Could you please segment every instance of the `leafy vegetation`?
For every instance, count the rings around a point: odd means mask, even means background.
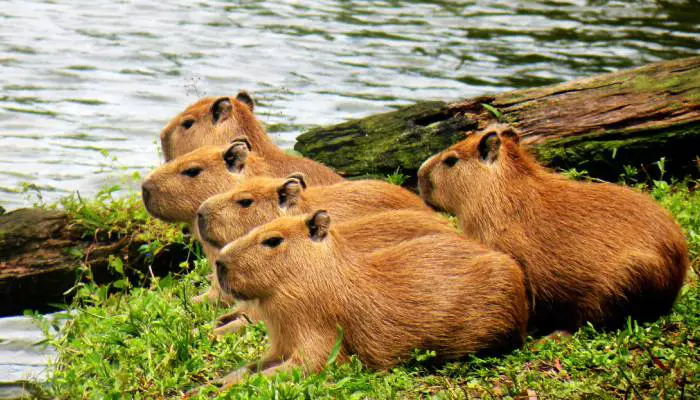
[[[220,393],[211,385],[197,395],[203,398],[402,398],[511,398],[515,399],[650,398],[700,398],[700,292],[697,275],[700,258],[700,193],[695,182],[670,183],[661,180],[636,187],[647,192],[674,214],[686,232],[691,251],[693,269],[672,313],[656,322],[642,325],[630,320],[624,330],[600,333],[589,326],[570,336],[556,336],[528,340],[523,348],[501,358],[476,358],[432,368],[423,363],[435,354],[416,351],[414,361],[386,372],[369,372],[357,359],[346,365],[331,364],[320,374],[305,376],[298,371],[269,378],[255,376],[227,392]],[[197,259],[193,266],[163,278],[154,278],[148,288],[128,287],[117,289],[85,283],[77,287],[74,301],[65,312],[48,317],[34,316],[49,336],[46,343],[56,347],[58,356],[51,365],[47,396],[63,399],[90,398],[179,398],[186,391],[209,381],[260,357],[266,345],[265,328],[260,324],[247,328],[244,332],[218,339],[212,334],[214,318],[227,310],[206,304],[193,304],[190,299],[205,289],[208,267],[205,259]],[[147,216],[134,196],[114,199],[111,190],[106,190],[90,203],[74,196],[62,204],[76,220],[92,229],[91,234],[124,232],[134,228],[153,241],[182,240],[180,229],[158,224]],[[51,325],[63,325],[58,334],[52,334]]]
[[[396,185],[401,186],[405,183],[408,178],[408,176],[401,172],[399,167],[391,174],[387,175],[386,180],[389,183]]]

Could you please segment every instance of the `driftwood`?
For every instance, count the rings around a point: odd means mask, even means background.
[[[665,157],[668,172],[681,176],[698,173],[697,157],[700,152],[700,57],[689,58],[652,64],[646,66],[540,88],[521,90],[451,102],[428,102],[402,108],[396,111],[371,116],[336,125],[313,128],[298,137],[295,150],[306,156],[331,166],[347,177],[386,175],[398,170],[410,176],[414,175],[421,163],[431,155],[462,139],[466,131],[483,128],[497,119],[510,123],[520,130],[524,143],[531,148],[541,162],[554,168],[587,170],[591,175],[609,180],[616,180],[627,165],[636,167],[642,177],[652,164]]]
[[[89,277],[99,284],[121,279],[120,275],[109,268],[109,255],[122,258],[125,263],[124,269],[131,273],[129,277],[137,282],[137,271],[146,276],[162,275],[177,268],[181,261],[187,260],[189,250],[182,244],[169,244],[156,255],[151,257],[139,253],[138,248],[144,243],[129,235],[99,235],[85,238],[85,231],[79,225],[72,223],[66,214],[60,211],[35,208],[16,210],[0,216],[0,316],[20,314],[26,309],[49,311],[51,303],[63,303],[70,298],[70,293],[65,293],[82,279]],[[89,267],[91,274],[84,273]]]

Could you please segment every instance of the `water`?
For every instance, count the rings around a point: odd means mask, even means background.
[[[50,357],[54,356],[54,351],[44,346],[35,345],[44,339],[43,333],[35,326],[31,319],[23,317],[0,318],[0,399],[19,397],[22,392],[21,385],[11,386],[6,384],[10,382],[18,382],[34,380],[44,380],[46,372],[46,365]]]
[[[102,1],[51,1],[5,0],[0,8],[0,205],[9,209],[30,204],[23,190],[40,190],[46,202],[78,189],[85,196],[129,171],[146,171],[159,162],[155,138],[168,119],[201,95],[231,94],[242,88],[252,91],[260,103],[259,114],[282,147],[291,147],[296,134],[310,125],[332,123],[424,99],[449,99],[552,83],[651,62],[698,54],[700,43],[700,6],[694,3],[663,1],[341,1],[262,1],[201,2]]]
[[[421,100],[447,100],[519,88],[548,84],[668,59],[700,54],[700,5],[695,1],[582,1],[223,1],[70,1],[0,0],[0,205],[8,209],[29,205],[36,190],[49,202],[78,189],[84,197],[131,171],[145,172],[160,162],[156,138],[167,120],[202,95],[232,94],[243,88],[252,92],[258,101],[257,113],[280,146],[290,148],[297,134],[311,125],[333,123]],[[28,346],[39,334],[23,318],[0,321],[0,382],[34,376],[51,353]]]

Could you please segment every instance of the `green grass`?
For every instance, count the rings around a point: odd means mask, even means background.
[[[255,376],[226,393],[216,394],[213,387],[201,397],[257,399],[338,398],[479,398],[546,399],[631,398],[700,398],[700,291],[696,273],[691,272],[672,314],[653,323],[641,325],[631,321],[623,330],[605,333],[587,327],[572,335],[529,340],[522,349],[500,358],[475,358],[431,369],[420,362],[431,355],[418,352],[414,361],[386,372],[369,372],[357,360],[345,365],[332,365],[321,373],[305,377],[298,371],[269,378]],[[129,288],[118,291],[88,283],[79,285],[70,312],[60,313],[53,318],[36,316],[37,322],[46,329],[60,320],[65,324],[58,335],[50,335],[46,342],[57,348],[58,356],[50,368],[47,396],[60,399],[101,398],[179,398],[186,391],[258,358],[266,346],[264,325],[259,324],[240,333],[219,340],[212,335],[212,321],[225,310],[205,304],[192,304],[189,299],[205,289],[208,266],[200,259],[191,267],[167,277],[154,279],[148,288]],[[155,224],[144,212],[134,196],[113,200],[109,189],[91,203],[74,198],[63,203],[71,214],[95,234],[101,232],[124,232],[135,227],[158,242],[179,238],[169,226]],[[687,233],[694,270],[698,271],[700,252],[700,192],[695,190],[695,183],[672,184],[658,180],[645,190],[675,215]]]

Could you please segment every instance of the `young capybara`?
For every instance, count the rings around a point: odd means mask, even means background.
[[[480,133],[476,133],[424,162],[418,173],[421,194],[427,203],[455,214],[464,233],[481,241],[491,248],[510,254],[523,266],[531,297],[533,317],[530,326],[543,334],[557,329],[573,331],[589,321],[597,327],[611,329],[621,326],[628,316],[641,321],[649,321],[669,312],[683,283],[689,264],[687,248],[682,231],[669,214],[647,196],[617,185],[570,181],[539,166],[520,145],[518,134],[508,125],[495,125]]]
[[[201,99],[173,118],[160,133],[161,144],[165,160],[169,161],[203,146],[220,145],[228,144],[235,138],[242,136],[246,137],[251,145],[252,151],[265,158],[270,165],[284,176],[296,171],[300,171],[319,184],[331,184],[341,181],[342,177],[326,166],[309,159],[289,155],[274,144],[254,115],[254,101],[248,93],[242,91],[235,97],[209,97]]]
[[[298,215],[308,213],[315,209],[326,209],[333,215],[335,220],[339,222],[386,210],[407,209],[426,212],[425,219],[437,219],[420,198],[404,188],[377,180],[344,181],[333,185],[321,186],[307,185],[304,175],[300,173],[295,173],[285,178],[255,177],[246,179],[230,191],[211,197],[201,205],[197,213],[197,229],[201,239],[209,244],[220,248],[229,242],[243,235],[252,228],[284,215]]]
[[[420,237],[443,233],[456,233],[456,229],[446,220],[433,213],[420,210],[403,209],[378,212],[372,213],[372,209],[364,215],[335,224],[335,228],[353,250],[360,253],[369,253],[389,247]],[[221,247],[210,242],[214,236],[213,241],[224,245],[235,240],[254,228],[273,220],[282,214],[250,213],[248,208],[236,207],[224,212],[215,214],[206,227],[200,227],[198,234],[206,255],[217,258]],[[219,317],[213,334],[220,336],[236,332],[250,322],[259,319],[256,309],[257,303],[238,303],[232,312]],[[219,198],[227,200],[222,194],[211,199]],[[212,287],[218,288],[216,282],[212,282]]]
[[[323,210],[309,215],[282,217],[257,228],[223,248],[216,265],[221,288],[237,299],[254,300],[267,328],[271,346],[261,362],[252,364],[225,377],[220,382],[227,386],[237,383],[249,372],[258,371],[267,374],[299,366],[306,372],[316,372],[323,368],[336,342],[342,340],[337,361],[345,362],[352,353],[371,369],[387,369],[409,359],[415,349],[436,351],[436,361],[456,359],[475,353],[500,353],[520,346],[526,333],[527,309],[523,274],[516,261],[453,232],[421,237],[372,253],[357,252],[331,225],[331,216]]]

